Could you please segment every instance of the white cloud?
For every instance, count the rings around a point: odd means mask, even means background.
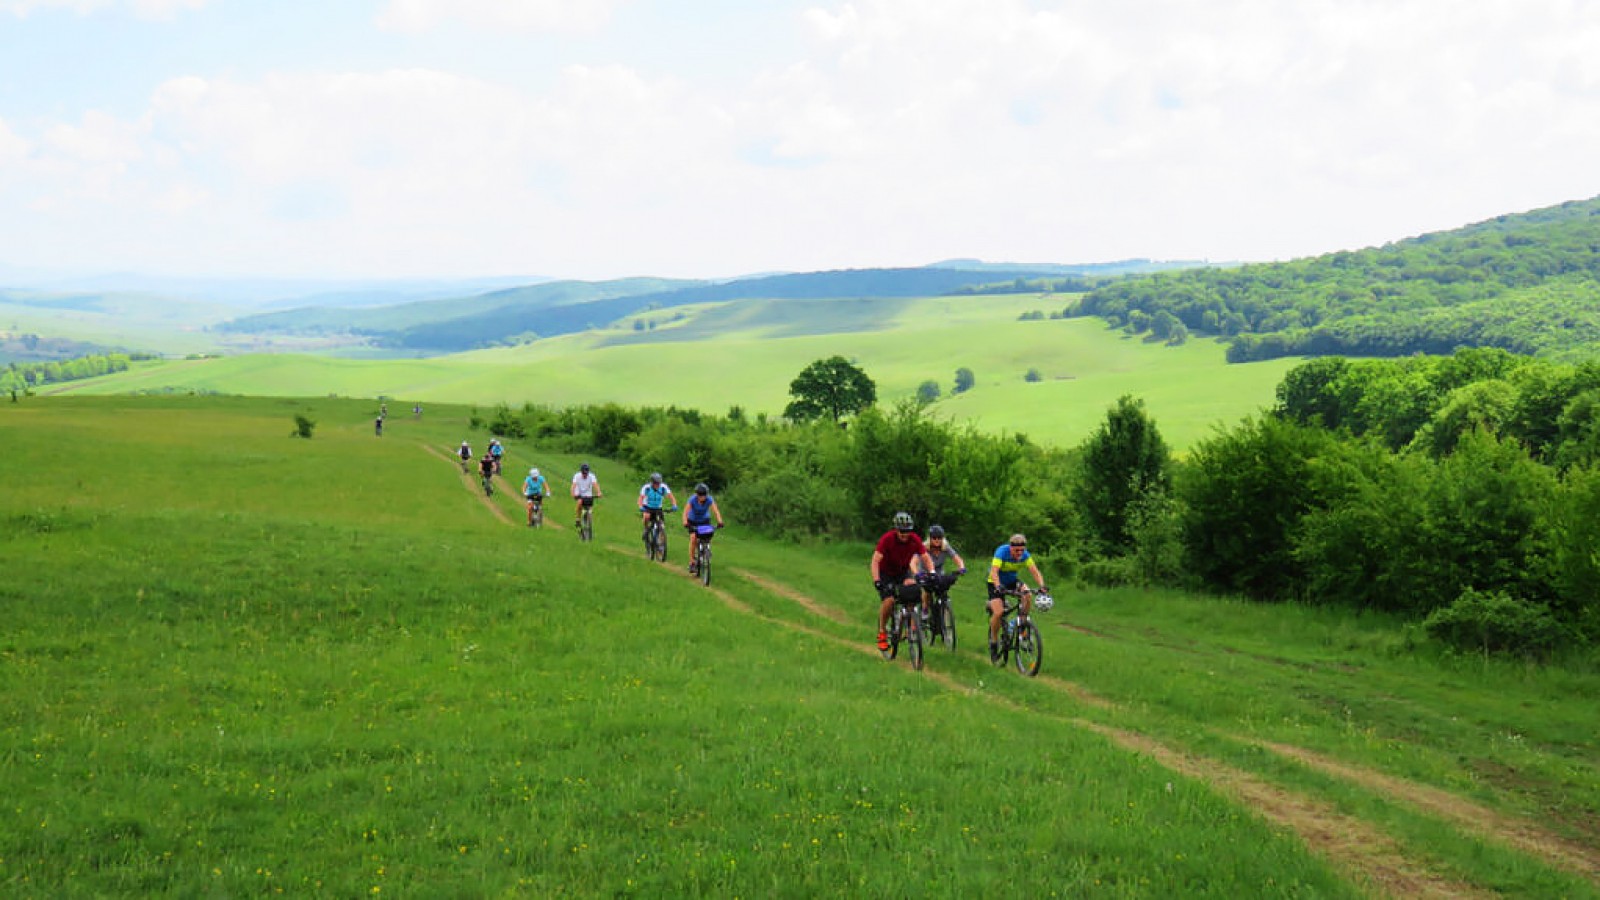
[[[489,30],[542,31],[584,31],[604,25],[611,17],[614,0],[391,0],[377,18],[378,26],[386,30],[417,33],[428,31],[450,21],[459,21],[470,26]]]
[[[0,0],[0,13],[10,13],[19,18],[25,18],[37,10],[65,9],[80,15],[86,15],[109,9],[129,9],[137,16],[144,19],[163,20],[174,18],[178,13],[187,10],[197,10],[203,8],[210,0]]]

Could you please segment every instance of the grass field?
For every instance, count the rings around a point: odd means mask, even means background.
[[[402,402],[573,405],[614,401],[626,405],[674,405],[721,413],[735,404],[752,413],[780,414],[788,402],[788,384],[810,361],[837,354],[851,358],[875,380],[882,402],[911,396],[925,379],[940,383],[946,395],[934,408],[936,414],[989,431],[1019,432],[1044,443],[1071,445],[1083,440],[1124,392],[1143,398],[1169,443],[1181,448],[1272,403],[1277,383],[1295,360],[1229,366],[1221,344],[1200,338],[1180,347],[1165,347],[1109,330],[1096,319],[1017,321],[1022,312],[1059,309],[1062,298],[1023,295],[909,300],[755,301],[656,311],[638,317],[658,323],[655,329],[634,330],[631,318],[614,328],[546,340],[519,348],[481,351],[423,360],[359,360],[299,355],[246,355],[213,360],[161,362],[104,379],[66,384],[51,390],[78,393],[178,390],[266,396],[389,396]],[[955,370],[972,368],[978,384],[965,394],[951,396]],[[1028,384],[1024,376],[1035,367],[1043,380]]]
[[[1600,893],[1600,753],[1596,675],[1413,654],[1393,621],[1136,591],[1070,594],[1045,619],[1044,675],[1032,680],[992,668],[975,648],[977,586],[958,585],[959,652],[936,651],[920,675],[870,649],[874,601],[865,587],[867,547],[774,545],[742,532],[731,508],[711,589],[686,578],[676,534],[670,566],[645,561],[631,509],[635,477],[595,459],[603,489],[596,543],[580,546],[558,501],[545,531],[528,530],[507,491],[487,500],[443,453],[464,433],[465,409],[431,407],[420,423],[397,414],[381,439],[371,435],[372,403],[330,400],[61,397],[0,405],[0,567],[0,674],[7,700],[0,707],[0,893],[12,896],[462,895],[971,896],[1595,896]],[[507,474],[538,463],[559,487],[578,459],[511,444]],[[295,413],[318,421],[312,440],[290,438]],[[970,552],[993,536],[958,536]]]

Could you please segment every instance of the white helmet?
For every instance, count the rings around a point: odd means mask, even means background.
[[[537,467],[529,469],[529,476],[535,478],[539,477],[539,471]]]

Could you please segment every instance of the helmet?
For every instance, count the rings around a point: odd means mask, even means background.
[[[589,463],[585,462],[580,465],[580,471],[584,473],[589,473],[590,469]]]
[[[931,539],[943,539],[945,536],[945,529],[940,525],[931,525],[928,531],[928,537]]]
[[[914,523],[910,514],[902,511],[895,514],[893,520],[894,529],[898,531],[908,532],[914,530]]]
[[[659,473],[652,473],[650,477],[650,482],[653,484],[660,484],[662,481],[662,475]]]
[[[529,476],[535,478],[539,477],[539,469],[536,467],[529,469]]]
[[[461,446],[465,447],[469,446],[469,442],[466,440],[461,441]]]
[[[695,493],[698,495],[707,495],[709,491],[708,485],[702,482],[697,484],[695,488]]]

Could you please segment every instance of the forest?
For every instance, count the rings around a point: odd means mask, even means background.
[[[1291,356],[1401,356],[1416,353],[1449,353],[1457,347],[1491,347],[1567,360],[1592,357],[1600,331],[1600,197],[1356,251],[1344,251],[1295,261],[1224,268],[1201,268],[1124,278],[1099,284],[1064,310],[1064,315],[1094,315],[1134,334],[1146,333],[1157,320],[1175,320],[1194,333],[1227,337],[1231,363]]]
[[[102,355],[92,354],[59,361],[39,362],[11,362],[0,368],[0,391],[25,391],[47,384],[82,379],[127,370],[132,359],[144,358],[136,354],[111,353]]]

